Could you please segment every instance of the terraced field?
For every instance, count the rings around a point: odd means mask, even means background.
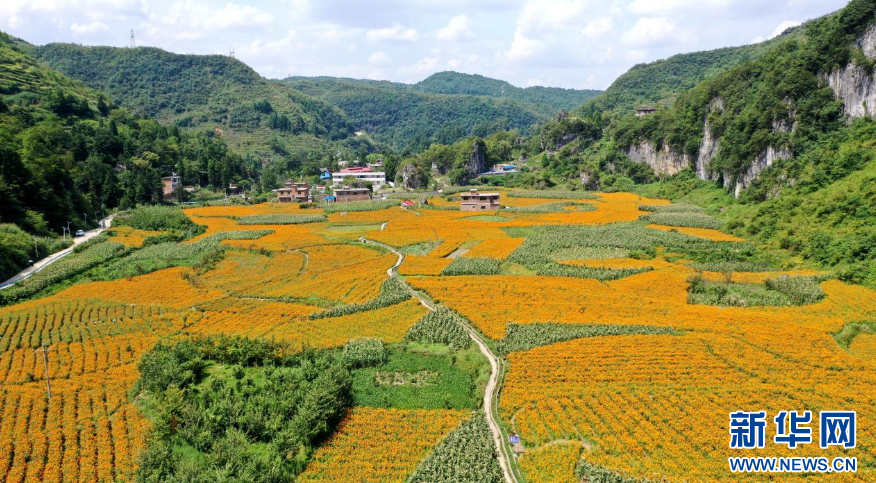
[[[636,480],[707,482],[736,480],[727,468],[727,456],[856,456],[860,462],[858,474],[786,478],[781,481],[868,481],[875,478],[876,361],[872,332],[861,328],[836,338],[848,325],[876,321],[876,292],[762,254],[743,240],[721,233],[708,215],[680,216],[664,202],[627,193],[541,198],[531,191],[512,198],[503,192],[502,203],[513,208],[486,219],[460,211],[375,205],[364,211],[305,209],[286,204],[190,208],[184,212],[204,232],[154,249],[161,231],[119,227],[105,243],[115,247],[100,265],[76,265],[61,284],[54,282],[0,311],[0,476],[6,482],[134,481],[140,456],[151,440],[154,413],[137,395],[138,362],[160,342],[221,335],[257,338],[340,353],[350,339],[377,339],[387,346],[388,359],[369,371],[368,405],[352,406],[334,433],[307,457],[298,480],[336,482],[467,481],[572,482],[593,469]],[[746,452],[728,449],[727,414],[740,409],[767,411],[841,409],[858,411],[857,448],[821,450],[812,445],[791,450],[775,445]],[[506,446],[497,449],[479,412],[490,367],[469,344],[464,327],[471,324],[502,359],[497,411],[503,438],[519,434],[521,453],[514,457]],[[432,367],[455,372],[454,396],[436,408]],[[360,236],[407,254],[394,282],[386,276],[398,256]],[[47,401],[41,346],[47,346],[52,397]],[[511,475],[504,478],[496,462],[499,449],[510,457]],[[706,302],[690,289],[697,282],[720,294]],[[484,468],[476,474],[442,473],[441,466]],[[407,286],[439,310],[435,314],[409,294]],[[409,374],[398,367],[418,357],[424,360]],[[794,290],[817,290],[801,303]],[[469,251],[454,261],[446,257],[461,247]],[[429,407],[409,407],[429,394]],[[788,300],[786,305],[763,305],[763,300]],[[430,205],[451,205],[445,198],[433,198]],[[561,209],[529,209],[566,203]]]

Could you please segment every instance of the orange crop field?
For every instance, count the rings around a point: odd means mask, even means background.
[[[360,408],[352,411],[340,425],[335,435],[316,454],[313,461],[298,480],[302,482],[345,482],[402,483],[416,466],[441,439],[462,421],[468,412],[452,410],[407,410]]]
[[[186,337],[229,335],[288,342],[297,347],[337,349],[356,338],[375,338],[389,345],[400,344],[430,309],[407,293],[400,299],[382,303],[390,270],[402,255],[390,249],[408,252],[396,272],[405,284],[464,317],[481,335],[499,342],[515,327],[551,323],[557,327],[618,326],[620,335],[550,338],[498,355],[508,364],[498,397],[498,417],[525,450],[510,461],[530,483],[579,481],[575,468],[581,463],[626,477],[666,481],[731,481],[726,458],[745,453],[728,449],[727,413],[742,409],[819,411],[839,405],[858,412],[858,446],[852,450],[829,449],[822,454],[859,457],[859,480],[837,476],[829,481],[865,481],[873,472],[876,365],[874,336],[864,328],[843,347],[835,337],[846,325],[876,320],[876,292],[806,267],[766,271],[697,268],[697,251],[744,241],[716,230],[654,226],[638,221],[641,206],[667,203],[628,193],[612,193],[588,201],[596,210],[535,213],[474,214],[450,210],[391,208],[331,214],[314,222],[288,225],[241,225],[238,217],[258,215],[314,215],[322,211],[280,204],[185,209],[190,219],[205,227],[205,232],[178,245],[193,248],[212,234],[267,229],[256,239],[223,239],[221,256],[204,263],[185,263],[118,278],[87,278],[0,309],[0,473],[5,481],[133,481],[136,463],[146,445],[151,425],[129,393],[138,378],[138,361],[161,341]],[[469,413],[471,409],[388,409],[355,405],[327,441],[315,450],[297,481],[402,482]],[[753,305],[689,303],[691,280],[699,275],[704,283],[740,285],[763,291],[775,280],[809,279],[821,296],[803,304]],[[112,238],[137,253],[146,237],[158,234],[121,226]],[[817,446],[793,450],[776,446],[754,453],[773,456],[818,456]],[[53,395],[46,401],[42,354],[34,351],[46,343]],[[526,207],[554,203],[557,199],[509,198],[506,206]],[[475,263],[460,275],[440,275],[447,267]],[[660,328],[661,333],[642,333],[640,327]],[[451,205],[444,199],[434,198],[432,205]],[[462,247],[460,261],[448,257]],[[359,236],[378,243],[360,243]]]

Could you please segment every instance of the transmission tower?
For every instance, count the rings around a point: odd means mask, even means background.
[[[133,28],[130,32],[130,48],[135,48],[135,39],[134,32]]]
[[[235,57],[235,52],[233,46],[230,51],[229,55],[233,60]]]

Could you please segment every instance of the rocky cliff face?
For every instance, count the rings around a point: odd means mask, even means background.
[[[724,109],[724,100],[720,96],[711,100],[704,121],[703,137],[700,143],[697,155],[693,157],[676,152],[667,145],[658,151],[650,141],[642,141],[638,144],[626,147],[623,152],[633,161],[648,163],[657,174],[671,175],[685,168],[692,167],[700,179],[714,181],[723,178],[723,185],[738,198],[744,189],[748,188],[761,172],[780,160],[789,159],[793,154],[788,148],[770,146],[753,159],[748,169],[740,177],[733,177],[728,173],[716,172],[710,168],[711,161],[718,155],[720,139],[713,135],[709,120],[709,115]],[[791,118],[773,121],[773,131],[778,132],[791,133],[796,127],[796,116],[790,103]]]
[[[748,188],[760,173],[778,161],[788,159],[792,157],[792,152],[787,148],[777,148],[770,146],[756,157],[751,164],[746,172],[742,176],[735,180],[728,177],[724,177],[724,187],[729,190],[733,191],[735,197],[739,197],[744,189]]]
[[[486,147],[483,141],[479,140],[473,141],[469,159],[465,166],[469,174],[473,177],[481,173],[488,171],[486,157]]]
[[[709,163],[718,154],[718,139],[713,137],[709,119],[711,113],[720,111],[724,109],[724,103],[723,98],[719,96],[711,100],[704,121],[704,133],[700,145],[694,168],[697,174],[698,178],[705,180],[710,179],[716,178],[709,170]]]
[[[863,67],[853,64],[849,64],[844,67],[825,75],[825,80],[839,100],[842,100],[847,115],[853,118],[876,115],[876,75],[867,73]],[[861,49],[866,57],[872,60],[876,58],[876,25],[870,27],[857,42],[857,47]]]
[[[629,146],[624,149],[624,153],[632,160],[637,162],[649,164],[656,173],[664,175],[671,175],[691,166],[691,156],[679,153],[673,150],[667,144],[658,150],[651,141],[643,140],[637,144]]]

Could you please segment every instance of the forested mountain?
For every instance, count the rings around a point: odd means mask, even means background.
[[[461,94],[512,99],[527,104],[536,112],[548,117],[553,116],[561,110],[570,110],[599,94],[602,91],[588,89],[582,90],[536,86],[525,88],[519,88],[507,82],[478,75],[464,74],[450,71],[436,73],[412,86],[415,90],[440,94]]]
[[[605,91],[586,102],[575,111],[579,113],[610,111],[626,114],[631,112],[640,105],[663,106],[670,106],[679,94],[695,86],[702,81],[713,78],[730,68],[762,56],[774,46],[786,41],[800,38],[802,27],[795,27],[770,40],[750,45],[722,48],[714,50],[680,54],[661,60],[645,64],[638,64],[616,79]]]
[[[30,234],[48,237],[59,235],[70,221],[72,229],[86,228],[109,209],[159,201],[162,194],[161,177],[176,171],[182,175],[184,183],[223,188],[229,183],[253,178],[254,162],[228,152],[226,145],[211,133],[181,133],[178,128],[135,116],[125,109],[116,107],[107,96],[44,66],[21,49],[19,41],[0,32],[0,224],[0,278],[18,268],[33,255],[34,242]]]
[[[444,71],[414,85],[389,82],[325,77],[290,77],[281,82],[310,95],[325,100],[343,110],[358,129],[368,132],[398,149],[422,150],[434,142],[449,144],[471,135],[484,136],[497,131],[515,129],[528,134],[534,124],[546,121],[562,109],[571,109],[597,92],[549,88],[518,88],[504,82],[483,77]]]
[[[181,55],[150,47],[127,48],[89,47],[70,44],[49,44],[32,48],[34,55],[54,69],[108,93],[114,101],[138,114],[153,117],[164,123],[186,128],[210,129],[221,135],[235,153],[256,155],[263,159],[280,159],[292,153],[328,151],[333,141],[352,138],[353,127],[343,112],[327,103],[263,78],[244,63],[226,56],[216,55]]]

